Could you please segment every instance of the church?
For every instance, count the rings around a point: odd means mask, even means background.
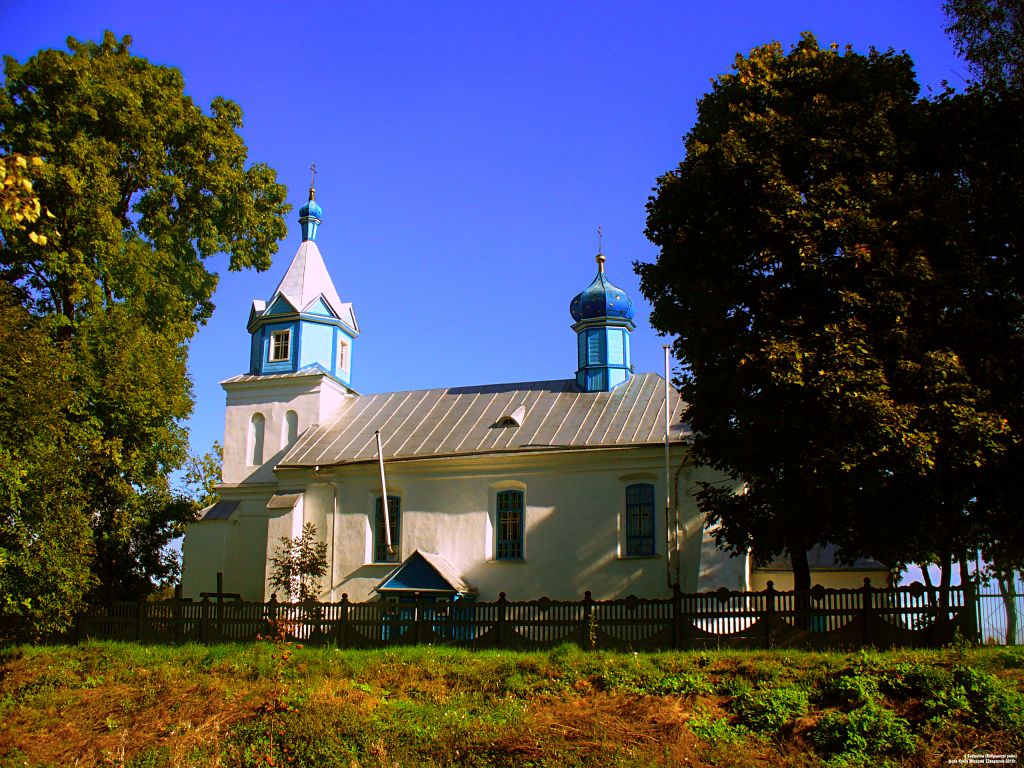
[[[630,360],[630,332],[635,328],[633,302],[605,275],[605,255],[598,253],[596,276],[570,303],[571,329],[578,339],[575,375],[557,380],[362,394],[352,389],[359,326],[353,304],[341,301],[316,242],[323,213],[313,190],[299,213],[302,241],[279,284],[266,301],[253,301],[247,328],[250,338],[249,371],[225,380],[226,408],[221,498],[187,528],[183,549],[183,596],[197,598],[223,575],[223,589],[255,602],[270,599],[270,560],[284,538],[295,538],[309,522],[327,547],[327,572],[320,589],[321,601],[397,599],[428,595],[440,600],[495,600],[502,591],[512,600],[551,599],[578,600],[588,589],[596,600],[627,596],[668,597],[676,586],[685,593],[719,588],[746,589],[758,581],[747,560],[718,551],[706,531],[692,494],[696,483],[714,476],[687,461],[688,434],[679,395],[657,373],[635,373]],[[884,582],[884,574],[848,573],[855,587],[865,575]]]

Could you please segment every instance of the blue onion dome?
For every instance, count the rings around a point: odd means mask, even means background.
[[[598,266],[598,273],[591,284],[570,302],[570,314],[575,321],[600,318],[617,318],[631,320],[635,314],[633,303],[623,290],[613,285],[606,277],[604,271],[605,256],[599,252],[596,258]]]
[[[315,202],[315,189],[311,186],[309,193],[309,199],[307,203],[299,209],[299,215],[300,221],[304,218],[312,218],[321,219],[323,211],[321,207]]]

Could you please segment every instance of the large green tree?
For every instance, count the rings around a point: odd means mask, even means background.
[[[943,220],[950,223],[936,233],[936,244],[955,248],[954,260],[965,267],[961,281],[969,289],[972,301],[963,314],[973,322],[967,326],[966,353],[990,384],[993,399],[1013,424],[1024,424],[1024,304],[1024,42],[1024,6],[1017,0],[949,0],[945,5],[951,38],[976,78],[965,93],[946,94],[935,104],[933,119],[934,154],[939,160],[941,178],[951,180],[953,204]],[[1004,595],[1007,611],[1007,642],[1016,642],[1016,609],[1012,590],[1016,571],[1024,569],[1024,518],[1016,486],[1024,468],[1024,442],[1019,435],[993,471],[987,473],[974,505],[988,513],[989,524],[982,530],[979,544],[988,567]]]
[[[48,239],[42,247],[19,228],[4,228],[0,257],[0,278],[13,292],[13,300],[37,318],[46,319],[51,349],[66,354],[71,366],[64,386],[76,394],[61,411],[75,428],[74,459],[82,468],[79,488],[92,530],[94,598],[136,597],[175,575],[176,563],[162,551],[193,512],[193,505],[172,491],[166,476],[186,460],[186,433],[181,423],[193,406],[186,366],[188,341],[210,315],[217,277],[205,264],[212,254],[228,253],[230,269],[266,268],[285,233],[286,191],[266,165],[248,163],[239,105],[218,96],[206,114],[185,92],[181,72],[130,53],[131,38],[117,40],[109,31],[99,44],[68,39],[68,51],[46,50],[21,63],[7,57],[0,99],[0,151],[42,158],[43,165],[35,171],[34,189],[53,218],[39,218],[35,229]],[[22,505],[43,503],[26,497]]]
[[[1007,87],[1019,90],[1024,88],[1024,5],[1018,0],[947,0],[944,6],[949,23],[947,29],[959,54],[965,58],[975,75],[989,88]]]
[[[56,633],[68,626],[85,593],[95,582],[89,567],[93,551],[90,523],[82,481],[84,469],[78,447],[83,436],[78,424],[66,416],[77,405],[78,395],[70,385],[75,365],[65,346],[53,345],[46,320],[32,316],[13,300],[10,289],[0,284],[0,347],[7,352],[0,356],[0,486],[0,642],[31,640]]]
[[[699,104],[698,121],[686,138],[686,157],[676,170],[663,176],[649,204],[648,235],[661,250],[656,263],[638,265],[644,293],[652,302],[654,327],[678,335],[673,349],[683,367],[682,390],[695,433],[695,459],[745,481],[744,494],[705,484],[697,497],[723,544],[763,562],[784,551],[792,557],[796,586],[809,587],[806,549],[825,542],[837,543],[845,557],[869,555],[893,562],[934,557],[947,561],[977,538],[979,520],[967,513],[980,481],[979,469],[997,462],[1011,441],[1009,424],[948,334],[965,302],[950,278],[949,252],[929,253],[934,213],[948,197],[922,152],[922,108],[911,60],[904,53],[823,49],[809,34],[787,53],[776,43],[737,57],[733,72],[720,77]]]

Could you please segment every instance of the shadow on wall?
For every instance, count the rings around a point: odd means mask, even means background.
[[[665,558],[619,559],[615,518],[600,526],[584,526],[585,516],[560,514],[559,508],[543,506],[536,497],[526,500],[534,521],[525,532],[525,561],[492,561],[473,563],[464,574],[464,579],[481,589],[485,600],[497,599],[497,592],[505,592],[509,600],[532,600],[544,596],[558,600],[579,600],[589,589],[596,598],[613,595],[623,596],[634,593],[644,597],[667,592]],[[665,551],[663,543],[658,550]]]

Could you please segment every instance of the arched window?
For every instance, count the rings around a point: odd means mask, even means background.
[[[514,490],[506,490],[497,492],[496,499],[496,526],[497,530],[495,559],[523,559],[524,517],[524,495],[522,491]]]
[[[384,517],[382,501],[382,497],[377,497],[375,507],[374,542],[374,562],[400,562],[401,508],[401,497],[388,495],[387,500],[389,525],[392,551],[388,552],[387,543],[384,533]]]
[[[248,457],[251,465],[258,466],[263,464],[265,420],[265,417],[260,413],[254,413],[251,419],[248,444]]]
[[[294,410],[290,410],[285,414],[284,427],[281,438],[282,440],[282,448],[290,447],[296,441],[298,432],[298,415]]]
[[[643,556],[655,554],[654,537],[654,485],[650,483],[637,483],[626,486],[626,556]]]

